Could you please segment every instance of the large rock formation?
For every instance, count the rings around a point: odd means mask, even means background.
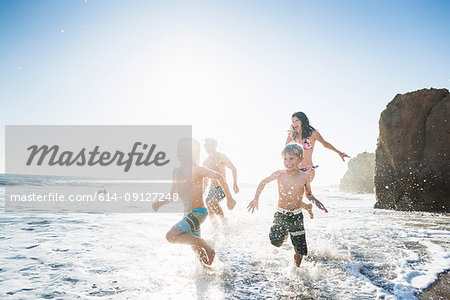
[[[373,153],[364,152],[359,154],[355,157],[349,160],[348,165],[348,169],[344,176],[341,180],[340,185],[340,190],[344,192],[359,193],[374,193],[374,181],[373,181],[375,165],[375,154]]]
[[[449,122],[450,109],[449,105],[450,95],[447,89],[423,89],[418,91],[396,96],[381,114],[379,122],[379,134],[376,152],[375,175],[374,181],[377,201],[374,208],[445,212],[450,212],[450,188],[448,181],[450,176],[449,145],[450,141]]]

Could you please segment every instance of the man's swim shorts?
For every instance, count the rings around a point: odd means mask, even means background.
[[[206,202],[208,202],[214,199],[222,200],[226,196],[221,186],[211,186],[209,190],[209,192],[206,199]]]

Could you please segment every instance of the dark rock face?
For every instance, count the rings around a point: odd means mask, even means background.
[[[450,172],[449,148],[450,140],[450,95],[447,89],[423,89],[418,91],[396,96],[381,114],[379,122],[379,134],[376,152],[375,175],[374,181],[377,201],[374,207],[387,209],[444,212],[450,212],[450,187],[448,183]]]
[[[340,190],[344,192],[359,193],[374,193],[374,184],[373,177],[374,179],[375,159],[375,154],[373,153],[364,152],[357,155],[357,157],[350,159],[348,163],[348,169],[344,176],[341,180],[340,185]]]

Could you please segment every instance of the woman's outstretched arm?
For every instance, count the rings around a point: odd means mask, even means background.
[[[345,161],[345,157],[350,158],[347,154],[338,150],[332,145],[329,142],[325,141],[321,134],[316,131],[313,131],[313,133],[311,135],[312,138],[319,141],[324,147],[335,152],[341,157],[343,161]]]

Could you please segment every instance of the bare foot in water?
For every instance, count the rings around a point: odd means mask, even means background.
[[[196,254],[197,256],[197,257],[202,265],[206,265],[208,262],[208,257],[205,250],[203,248],[196,246],[192,246],[192,248]]]
[[[295,250],[294,259],[294,260],[296,267],[300,267],[300,265],[302,261],[303,255],[300,254],[297,249],[293,249]]]
[[[214,272],[214,268],[211,267],[204,264],[202,265],[203,269],[203,275],[206,275],[212,273],[210,272]]]
[[[294,260],[296,267],[300,267],[302,260],[302,258],[303,256],[297,253],[295,253],[294,256]]]
[[[215,251],[212,247],[208,246],[203,249],[205,250],[207,257],[207,259],[205,263],[207,265],[211,265],[213,263],[215,256]]]

